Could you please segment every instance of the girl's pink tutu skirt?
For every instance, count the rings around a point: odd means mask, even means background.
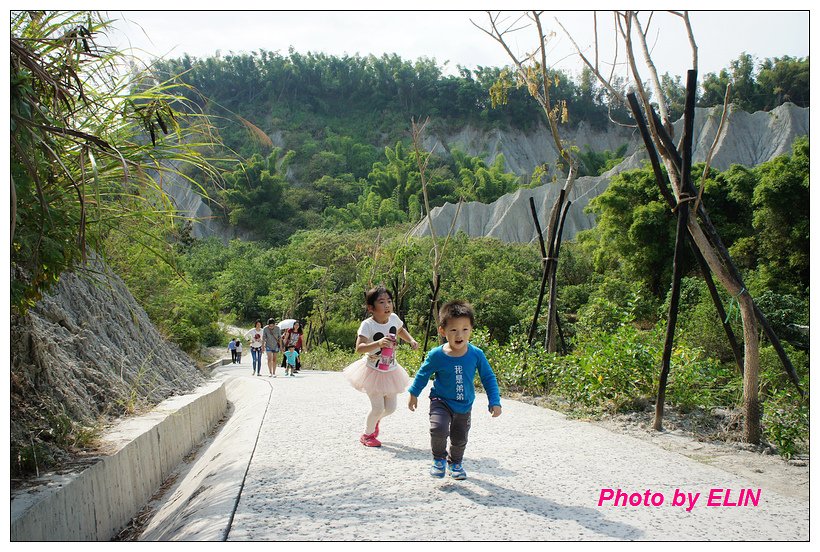
[[[388,371],[380,371],[367,367],[365,355],[358,360],[352,363],[343,370],[345,377],[354,388],[369,395],[386,395],[403,393],[409,386],[410,380],[404,368],[397,363],[395,369]]]

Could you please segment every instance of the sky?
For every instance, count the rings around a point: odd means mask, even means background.
[[[301,53],[312,51],[340,56],[396,53],[405,59],[434,58],[447,74],[455,74],[458,65],[473,69],[479,66],[502,66],[511,63],[501,46],[473,25],[471,20],[486,27],[487,13],[480,11],[332,11],[325,9],[306,11],[136,11],[110,10],[104,13],[116,21],[109,39],[120,48],[134,47],[142,56],[179,57],[185,53],[200,58],[229,53],[248,53],[262,49],[286,55],[290,47]],[[698,50],[700,76],[725,68],[744,51],[759,59],[785,56],[804,57],[809,55],[809,11],[805,9],[788,11],[691,11],[690,16]],[[551,12],[544,18],[545,32],[556,31],[548,43],[548,63],[573,75],[580,73],[581,63],[570,41],[554,20],[560,20],[588,56],[594,55],[592,34],[593,16],[591,11]],[[682,20],[666,11],[654,14],[649,34],[653,58],[661,74],[683,75],[691,66],[691,53]],[[611,60],[611,14],[599,11],[598,26],[602,44],[599,50],[602,66]],[[530,28],[515,33],[510,45],[516,54],[532,48],[535,31]],[[502,12],[511,22],[521,12]],[[434,6],[431,1],[412,4]],[[316,7],[314,1],[299,6]]]

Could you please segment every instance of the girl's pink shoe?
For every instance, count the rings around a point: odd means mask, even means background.
[[[364,446],[371,447],[381,447],[381,442],[377,440],[374,433],[369,435],[364,434],[360,437],[360,441]]]

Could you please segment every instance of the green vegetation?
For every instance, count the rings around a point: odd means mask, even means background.
[[[119,74],[113,54],[96,57],[92,37],[107,24],[87,14],[12,14],[11,171],[17,211],[12,246],[12,303],[22,312],[92,248],[112,265],[163,332],[189,352],[226,341],[217,326],[219,317],[245,324],[257,318],[300,318],[307,322],[312,346],[305,365],[337,370],[349,361],[366,289],[382,281],[393,290],[397,310],[420,342],[429,308],[431,238],[409,239],[406,232],[422,215],[421,180],[407,134],[410,119],[431,116],[436,133],[465,127],[532,129],[542,115],[525,90],[513,86],[494,89],[509,96],[505,108],[493,109],[488,90],[502,80],[502,68],[459,69],[458,76],[445,76],[435,60],[405,61],[394,55],[338,57],[290,52],[157,61],[155,77]],[[442,287],[439,299],[466,298],[478,309],[477,344],[485,349],[505,390],[555,396],[579,409],[619,411],[640,408],[654,400],[670,280],[674,221],[647,168],[620,173],[589,207],[599,224],[562,247],[559,268],[558,309],[566,354],[550,354],[525,339],[542,274],[538,246],[454,236],[441,265]],[[809,141],[798,139],[792,153],[752,168],[736,166],[708,177],[703,200],[752,293],[787,345],[804,386],[808,390],[809,344],[800,327],[808,325],[809,269]],[[667,401],[683,410],[735,407],[742,383],[704,284],[690,259],[686,270]],[[755,75],[753,59],[744,55],[726,71],[704,78],[701,105],[721,104],[726,83],[733,82],[733,102],[749,109],[770,109],[785,100],[808,106],[808,58],[764,60]],[[528,183],[506,171],[503,155],[491,161],[455,150],[433,153],[426,172],[432,207],[463,199],[489,202]],[[763,344],[761,387],[766,437],[786,456],[804,451],[808,443],[808,398],[798,398],[771,348]],[[257,233],[258,241],[192,240],[168,207],[159,185],[162,171],[194,182],[225,222]],[[557,72],[550,92],[556,103],[569,105],[565,123],[604,127],[610,115],[627,119],[621,106],[609,106],[587,71],[577,83]],[[585,174],[601,174],[616,164],[625,151],[579,153]],[[54,418],[56,437],[67,444],[91,438],[86,431]],[[13,465],[36,468],[46,450],[33,442],[30,449],[19,447]],[[683,108],[679,82],[666,75],[663,82],[675,109]],[[201,139],[212,120],[228,149]],[[402,363],[413,371],[420,363],[422,352],[407,352]],[[723,296],[732,325],[739,328],[730,297]]]
[[[730,67],[719,72],[706,74],[702,83],[703,91],[698,104],[704,106],[723,104],[727,83],[732,85],[729,101],[739,108],[749,112],[764,110],[768,111],[788,101],[802,107],[809,107],[809,58],[794,58],[789,56],[763,60],[756,69],[755,59],[750,54],[742,53],[738,58],[730,63]]]
[[[517,86],[506,68],[458,68],[458,75],[447,75],[435,59],[404,60],[395,55],[338,57],[312,53],[302,54],[291,50],[287,55],[264,51],[199,59],[188,57],[157,61],[157,75],[189,85],[187,96],[206,112],[215,115],[221,137],[232,151],[219,166],[227,175],[222,186],[211,186],[193,170],[189,174],[206,188],[215,201],[213,208],[227,223],[244,228],[272,245],[300,229],[320,227],[365,229],[418,220],[421,215],[420,181],[409,143],[409,120],[431,118],[430,132],[441,133],[456,131],[470,125],[478,129],[513,128],[528,132],[543,119],[543,112],[525,89]],[[786,100],[808,106],[808,59],[785,58],[762,61],[756,74],[754,59],[745,54],[719,75],[705,76],[699,106],[722,104],[725,85],[733,83],[732,102],[747,109],[771,109]],[[507,173],[502,155],[492,161],[438,148],[429,164],[429,194],[432,207],[461,199],[491,202],[509,191],[541,183],[538,172],[527,181]],[[559,71],[551,71],[550,94],[554,104],[568,107],[560,119],[566,128],[582,124],[603,130],[611,120],[630,121],[624,105],[608,105],[604,91],[586,68],[576,79]],[[580,151],[580,175],[599,175],[621,161],[625,146],[614,152]],[[664,74],[662,84],[670,99],[674,119],[682,114],[684,91],[681,81]],[[491,94],[505,99],[501,103],[491,101]]]
[[[537,343],[529,347],[525,338],[540,280],[540,264],[537,246],[455,236],[441,266],[442,280],[441,301],[463,296],[474,303],[480,318],[476,341],[486,348],[506,390],[555,396],[584,409],[620,411],[651,403],[656,389],[669,292],[674,220],[661,198],[649,167],[618,174],[605,192],[590,203],[589,209],[598,216],[598,225],[562,247],[558,304],[568,355],[549,355]],[[398,311],[421,342],[428,309],[431,238],[406,239],[407,224],[367,229],[351,224],[349,228],[300,231],[278,246],[234,240],[225,245],[212,238],[178,246],[180,270],[194,288],[215,302],[215,309],[239,320],[297,317],[307,321],[313,341],[322,341],[313,360],[306,354],[306,363],[325,369],[341,369],[350,358],[357,325],[363,316],[363,291],[381,281],[394,290]],[[808,381],[808,342],[793,326],[808,324],[808,211],[794,206],[808,204],[808,140],[802,137],[794,143],[794,153],[749,169],[738,166],[710,175],[703,198],[730,249],[743,252],[739,263],[753,295],[782,338],[791,344],[792,358],[802,378]],[[709,294],[692,258],[688,259],[667,401],[683,411],[716,408],[730,409],[740,401],[741,379]],[[803,449],[807,441],[806,402],[797,397],[771,349],[764,345],[762,394],[768,439],[787,455]],[[721,292],[737,335],[742,335],[732,299]],[[418,365],[420,353],[404,352],[408,369]],[[788,216],[791,223],[778,228],[763,225]],[[779,249],[771,246],[776,240],[789,245]]]
[[[122,223],[130,219],[146,222],[141,228],[170,228],[175,218],[159,185],[163,177],[179,172],[177,165],[195,166],[204,183],[219,177],[199,150],[211,145],[202,141],[204,119],[192,114],[181,92],[188,87],[153,81],[144,74],[128,72],[122,67],[123,55],[98,45],[95,41],[110,23],[91,13],[11,12],[11,144],[10,169],[12,181],[12,306],[22,313],[59,279],[61,273],[84,259],[89,250],[104,252],[103,241],[126,226]],[[130,234],[127,238],[150,248],[165,240],[163,231]]]

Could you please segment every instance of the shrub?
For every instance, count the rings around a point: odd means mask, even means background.
[[[306,350],[301,358],[302,366],[306,369],[329,371],[340,371],[360,357],[355,351],[349,348],[342,348],[332,344],[311,347],[307,352]]]
[[[665,400],[683,410],[691,410],[697,407],[707,408],[737,404],[742,398],[742,379],[733,364],[725,364],[705,355],[703,349],[686,347],[679,345],[673,349],[670,361],[670,370]]]
[[[779,453],[788,458],[795,454],[808,450],[809,436],[809,393],[801,397],[790,378],[786,373],[776,352],[771,345],[760,349],[760,386],[763,409],[762,427],[766,439],[777,448]],[[784,343],[784,347],[796,370],[802,389],[807,393],[809,388],[809,355]]]
[[[334,347],[354,351],[357,337],[357,332],[360,325],[361,321],[353,319],[346,319],[335,316],[328,319],[324,327],[323,333],[316,337],[321,337],[323,342],[326,338]],[[314,333],[319,329],[315,322],[312,326]]]
[[[764,435],[769,442],[776,447],[780,455],[788,458],[808,450],[809,436],[809,402],[807,397],[800,398],[795,390],[791,389],[780,390],[773,396],[767,399],[764,405],[762,422]]]
[[[558,391],[570,400],[590,406],[612,406],[616,409],[621,409],[631,404],[637,399],[654,395],[656,386],[654,373],[658,358],[657,349],[650,334],[638,330],[630,325],[621,325],[613,333],[597,332],[579,343],[574,355],[575,362],[567,364],[558,382]]]

